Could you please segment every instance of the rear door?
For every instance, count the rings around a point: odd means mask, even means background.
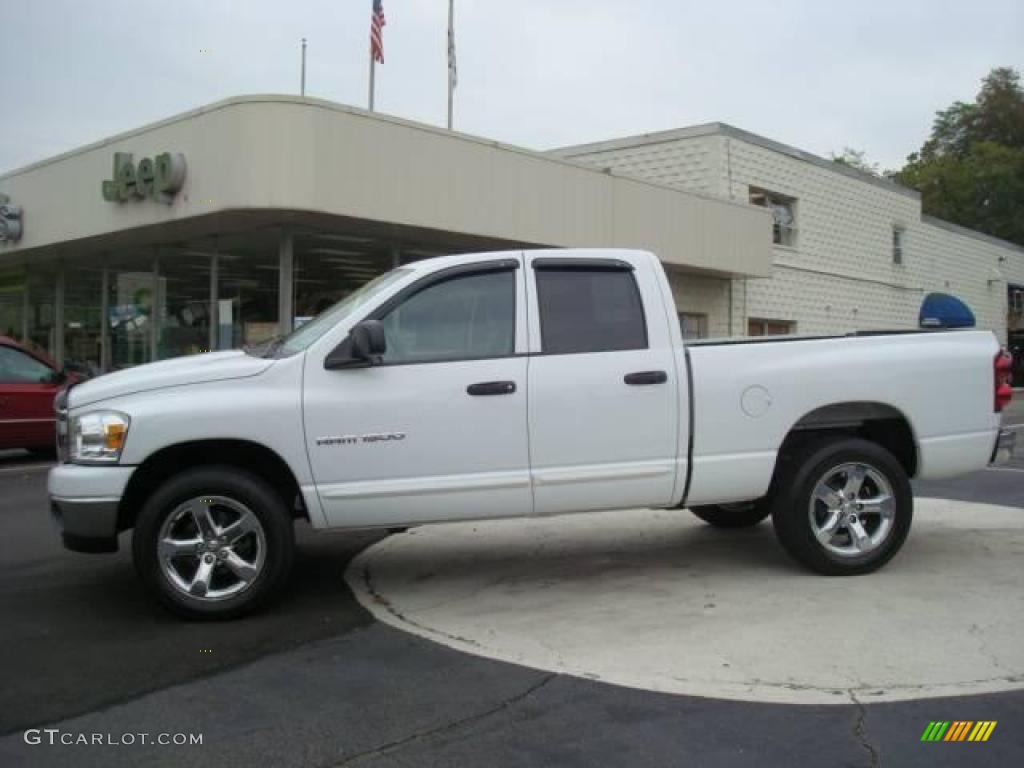
[[[6,448],[49,447],[55,445],[53,400],[57,386],[54,381],[55,371],[47,365],[21,350],[0,344],[0,447]]]
[[[637,506],[663,506],[671,504],[676,476],[680,396],[672,338],[653,266],[641,255],[609,258],[598,250],[593,257],[560,257],[552,252],[526,253],[530,316],[540,321],[532,324],[529,370],[529,428],[535,514]]]

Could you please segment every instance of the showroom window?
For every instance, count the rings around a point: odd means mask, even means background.
[[[384,356],[384,363],[404,363],[480,359],[508,356],[514,353],[515,323],[515,273],[512,269],[467,275],[435,283],[413,295],[382,317],[388,349]]]
[[[539,304],[543,352],[549,354],[560,354],[647,349],[646,325],[639,291],[631,269],[610,269],[546,268],[535,264],[535,270]]]
[[[683,340],[692,340],[708,338],[708,318],[706,314],[679,312],[678,317]]]
[[[752,318],[748,320],[748,336],[764,336],[787,335],[795,333],[796,327],[796,323],[792,321],[780,320],[760,319]]]
[[[796,198],[791,197],[767,190],[751,187],[749,193],[749,202],[754,205],[768,208],[771,212],[773,217],[773,242],[777,245],[788,247],[795,247],[797,234],[796,221]]]

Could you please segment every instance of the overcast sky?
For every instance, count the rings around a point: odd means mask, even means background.
[[[934,112],[958,99],[972,100],[981,79],[993,66],[1008,65],[1024,71],[1024,2],[1020,0],[865,0],[840,4],[821,0],[455,0],[459,76],[456,103],[456,129],[539,149],[719,120],[822,155],[853,145],[884,167],[895,167],[926,138]],[[226,97],[246,93],[298,93],[301,37],[308,37],[308,95],[365,107],[371,0],[167,0],[0,0],[0,172]],[[385,0],[385,63],[377,69],[377,107],[381,112],[443,125],[446,108],[446,0]]]

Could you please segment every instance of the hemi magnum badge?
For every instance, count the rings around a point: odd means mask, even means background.
[[[390,433],[372,433],[364,435],[325,436],[316,438],[315,442],[317,446],[350,445],[360,443],[370,443],[390,441],[400,441],[405,439],[405,433],[397,432]]]

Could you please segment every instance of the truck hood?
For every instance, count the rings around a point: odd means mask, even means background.
[[[239,349],[221,352],[200,354],[147,364],[103,375],[75,386],[70,392],[69,407],[75,408],[126,395],[170,387],[250,377],[260,374],[274,364],[274,360],[250,356]]]

